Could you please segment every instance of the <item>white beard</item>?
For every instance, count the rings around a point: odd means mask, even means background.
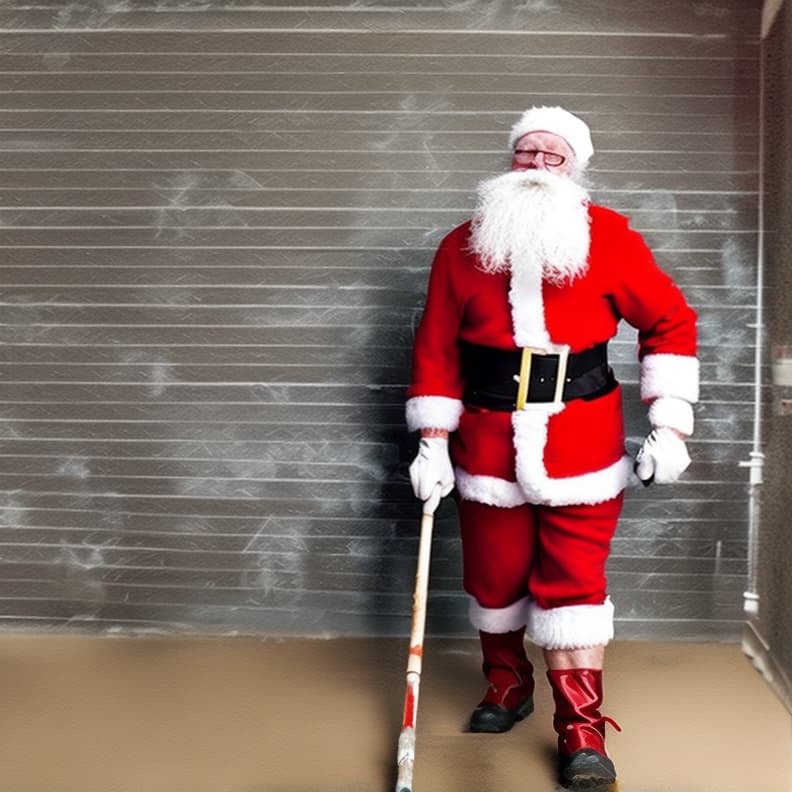
[[[559,286],[570,283],[587,270],[590,235],[588,207],[589,193],[570,178],[539,170],[521,170],[508,172],[483,182],[478,187],[478,204],[473,214],[471,236],[471,249],[480,259],[482,268],[489,273],[511,271],[513,275],[526,274]]]

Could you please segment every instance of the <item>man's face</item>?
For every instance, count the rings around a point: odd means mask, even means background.
[[[574,172],[574,166],[575,154],[565,139],[553,133],[538,131],[528,133],[519,139],[515,144],[511,166],[511,170],[529,170],[533,169],[544,170],[560,175],[569,176]]]

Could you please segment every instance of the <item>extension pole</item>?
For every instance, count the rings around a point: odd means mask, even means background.
[[[398,743],[397,759],[398,769],[396,792],[412,792],[412,786],[415,756],[416,722],[422,664],[423,649],[427,604],[429,571],[434,514],[441,497],[438,484],[429,499],[424,503],[422,513],[415,587],[413,602],[412,625],[406,676],[406,687],[402,727]]]

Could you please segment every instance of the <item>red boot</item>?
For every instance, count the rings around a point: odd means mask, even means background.
[[[526,655],[523,640],[525,629],[502,633],[479,632],[483,658],[482,670],[490,685],[483,699],[472,713],[469,730],[473,732],[501,733],[510,730],[514,724],[533,712],[533,694],[534,690],[533,667]]]
[[[602,671],[597,669],[570,669],[566,670],[548,670],[547,675],[552,688],[555,704],[554,727],[558,735],[560,781],[565,786],[576,789],[591,787],[613,783],[616,778],[615,767],[605,751],[605,722],[609,723],[619,730],[619,726],[612,719],[601,715],[599,708],[602,703]]]

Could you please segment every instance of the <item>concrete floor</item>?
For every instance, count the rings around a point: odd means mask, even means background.
[[[0,637],[0,791],[5,792],[393,792],[395,755],[403,700],[407,639],[279,640],[172,638],[105,638],[81,636],[9,634]],[[736,645],[616,642],[609,649],[605,712],[620,722],[623,733],[609,732],[609,749],[620,775],[618,792],[790,792],[792,788],[792,719]],[[475,640],[428,640],[426,646],[419,712],[415,792],[552,792],[555,788],[550,692],[541,671],[535,713],[505,736],[464,734],[467,715],[483,691]]]

